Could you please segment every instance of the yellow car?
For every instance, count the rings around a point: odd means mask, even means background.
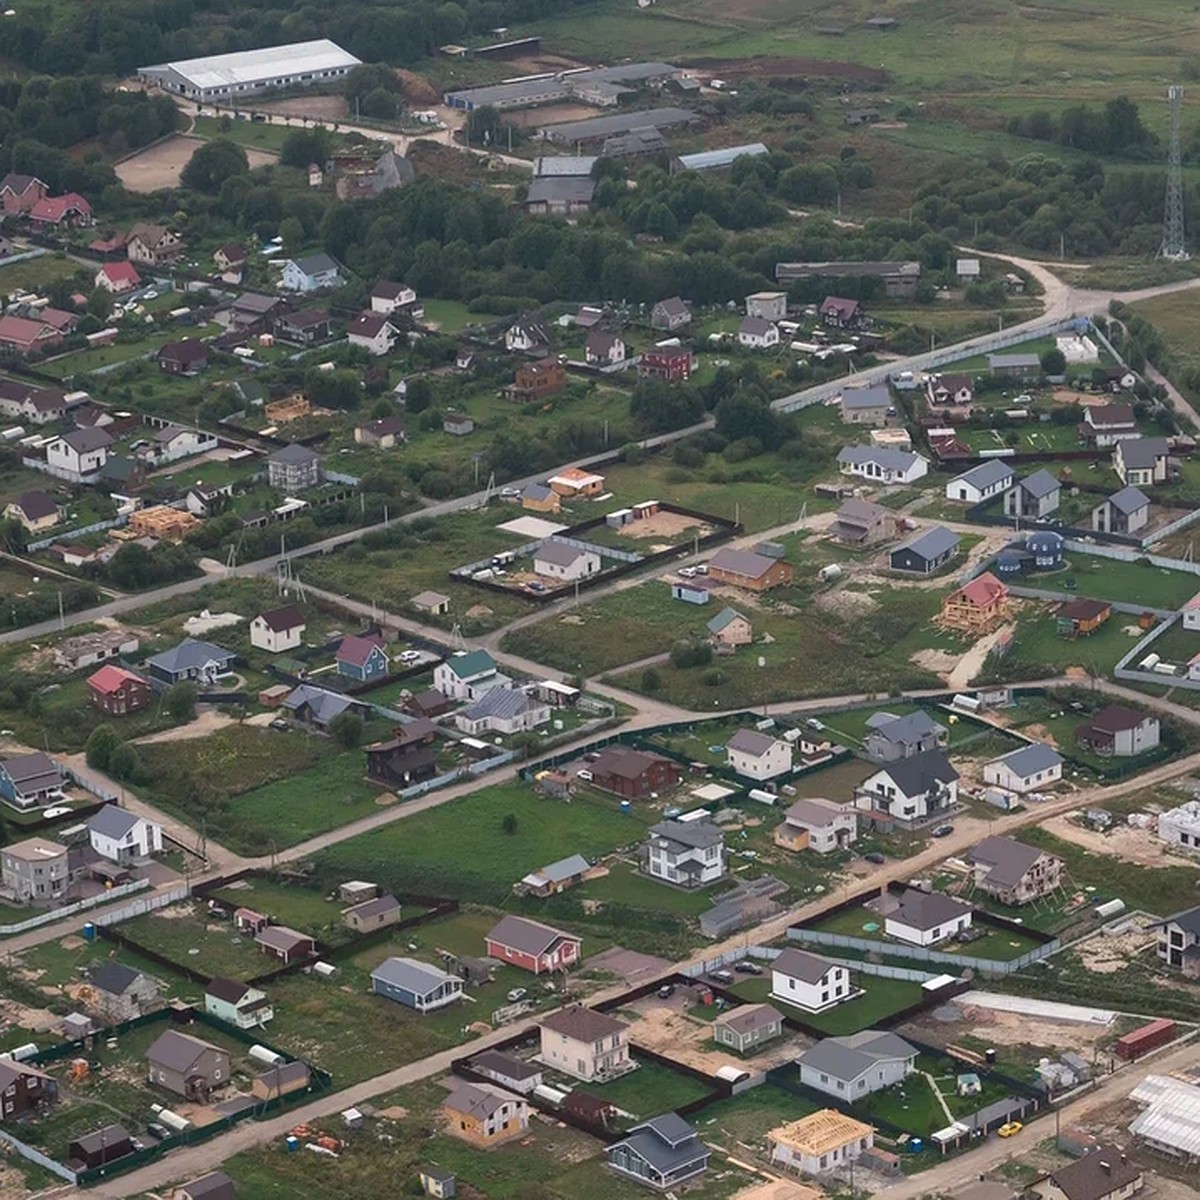
[[[1023,1124],[1018,1121],[1011,1121],[1001,1126],[998,1130],[998,1136],[1004,1138],[1010,1137],[1020,1132],[1023,1128]]]

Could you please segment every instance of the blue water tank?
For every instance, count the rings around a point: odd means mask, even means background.
[[[627,813],[631,810],[632,806],[631,802],[628,800],[622,800],[620,803],[620,807],[621,811]]]

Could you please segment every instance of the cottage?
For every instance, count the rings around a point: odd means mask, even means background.
[[[769,1004],[745,1004],[723,1012],[712,1024],[712,1034],[715,1044],[727,1046],[741,1054],[751,1053],[759,1046],[782,1035],[783,1031],[783,1015]]]
[[[564,971],[579,961],[581,956],[581,938],[525,917],[507,915],[486,936],[486,953],[489,958],[520,967],[535,974]]]
[[[579,468],[572,467],[562,470],[548,480],[548,486],[565,499],[599,497],[604,491],[605,483],[604,476]]]
[[[168,342],[159,350],[157,359],[160,369],[165,373],[189,377],[197,375],[206,370],[208,365],[208,348],[203,342],[193,339],[185,339],[180,341]]]
[[[959,535],[942,526],[935,526],[926,530],[903,545],[890,552],[889,563],[892,570],[921,575],[930,575],[946,564],[956,553],[961,540]]]
[[[739,646],[752,644],[753,632],[749,619],[735,609],[725,608],[706,623],[707,637],[718,653],[727,652],[731,653]],[[701,602],[707,603],[707,591],[705,591],[705,599]],[[685,595],[677,598],[691,598]]]
[[[1108,601],[1086,600],[1067,602],[1061,606],[1056,615],[1056,631],[1062,636],[1074,638],[1090,635],[1108,621],[1112,612],[1112,606]]]
[[[75,1139],[69,1143],[67,1155],[68,1163],[80,1169],[96,1169],[134,1153],[135,1149],[132,1137],[122,1126],[111,1124],[96,1131]]]
[[[60,519],[61,511],[56,501],[44,491],[35,490],[22,493],[8,504],[3,511],[4,518],[18,521],[28,533],[37,534],[56,525]]]
[[[57,388],[43,388],[12,380],[0,379],[0,414],[39,426],[64,419],[70,406],[72,419],[78,427],[85,425],[86,405],[69,406],[62,391]]]
[[[887,424],[888,416],[894,410],[891,395],[886,383],[858,388],[847,388],[842,392],[839,402],[841,419],[844,423],[882,427]]]
[[[987,356],[990,374],[1009,378],[1024,379],[1036,377],[1041,373],[1041,365],[1039,355],[1031,353],[994,353]]]
[[[646,845],[646,868],[650,876],[688,890],[705,887],[723,877],[726,871],[724,832],[708,819],[684,821],[671,819],[661,822],[651,827]]]
[[[10,315],[0,316],[0,347],[5,347],[19,354],[26,354],[32,351],[44,352],[57,345],[62,339],[62,334],[50,324],[42,320]]]
[[[237,1200],[236,1188],[231,1178],[222,1171],[215,1171],[180,1186],[174,1193],[174,1200]]]
[[[368,778],[389,788],[406,789],[437,775],[439,770],[435,751],[428,745],[402,742],[399,738],[371,744],[365,748]]]
[[[869,1029],[846,1037],[823,1038],[798,1058],[801,1083],[851,1104],[871,1094],[903,1081],[915,1069],[916,1049],[896,1034]]]
[[[937,406],[969,406],[973,399],[973,384],[970,376],[959,374],[949,374],[929,377],[926,384],[926,394],[930,404]]]
[[[1151,500],[1139,487],[1130,485],[1106,498],[1091,511],[1091,527],[1095,532],[1122,534],[1132,534],[1145,527],[1149,521]]]
[[[986,572],[950,594],[943,601],[940,619],[945,626],[971,633],[981,633],[1002,620],[1005,614],[1008,600],[1008,589],[992,572]]]
[[[576,1004],[545,1016],[539,1024],[540,1045],[538,1059],[547,1066],[578,1079],[602,1081],[623,1073],[631,1068],[629,1053],[629,1026],[623,1022],[600,1012]]]
[[[837,1005],[857,994],[851,987],[848,968],[807,951],[787,948],[772,961],[771,968],[772,976],[771,997],[809,1012],[819,1012]]]
[[[316,486],[321,482],[322,474],[321,460],[315,451],[297,444],[290,444],[271,453],[267,460],[269,486],[274,489],[289,494]]]
[[[370,307],[372,312],[388,316],[400,311],[411,309],[417,302],[417,294],[414,289],[404,284],[390,281],[378,281],[370,292]]]
[[[47,1108],[57,1100],[58,1086],[54,1077],[27,1063],[10,1058],[0,1059],[0,1121],[6,1122],[19,1119],[25,1114]]]
[[[593,551],[563,542],[548,539],[534,551],[533,566],[535,574],[563,583],[574,582],[600,572],[602,565],[600,556]]]
[[[650,318],[651,327],[657,330],[663,330],[674,332],[685,327],[691,320],[691,311],[689,305],[679,297],[675,296],[658,302],[652,307]]]
[[[305,615],[299,606],[293,604],[260,613],[250,623],[249,629],[251,645],[271,653],[278,653],[298,648],[303,642],[303,637],[307,627]]]
[[[638,799],[673,788],[679,781],[681,769],[675,762],[664,757],[620,745],[612,745],[604,749],[590,767],[591,781],[594,786],[629,799]]]
[[[790,585],[793,581],[793,568],[790,563],[753,552],[725,547],[718,551],[708,563],[708,575],[712,582],[723,583],[757,592]]]
[[[57,438],[46,446],[46,469],[50,474],[74,483],[94,482],[96,475],[103,467],[108,458],[113,439],[101,428],[86,428],[73,430]]]
[[[183,243],[181,237],[166,227],[146,222],[139,222],[133,226],[126,238],[125,247],[128,260],[132,263],[142,263],[153,266],[161,266],[172,262],[183,253]]]
[[[0,866],[4,891],[23,904],[50,904],[63,898],[70,881],[70,871],[67,847],[41,837],[33,837],[5,846],[0,852]]]
[[[146,1055],[149,1082],[191,1100],[205,1101],[212,1093],[226,1087],[230,1080],[230,1059],[227,1051],[193,1036],[171,1029],[160,1035],[150,1047]]]
[[[168,687],[184,681],[193,681],[203,686],[212,686],[220,676],[228,672],[236,656],[233,652],[206,641],[188,638],[170,650],[162,652],[147,659],[144,664],[151,682]]]
[[[628,358],[626,342],[619,334],[600,330],[593,330],[588,336],[585,342],[585,361],[590,365],[601,367],[620,365]]]
[[[978,504],[1004,492],[1013,486],[1014,473],[1007,464],[997,459],[991,459],[952,479],[945,487],[945,498],[970,504]]]
[[[350,907],[343,911],[342,919],[347,928],[362,934],[397,924],[401,918],[402,907],[400,901],[393,895],[389,893]]]
[[[710,1156],[708,1148],[701,1142],[695,1129],[675,1113],[668,1113],[631,1129],[622,1140],[610,1145],[605,1151],[608,1166],[618,1174],[659,1191],[673,1190],[702,1176],[707,1170]]]
[[[163,851],[161,824],[109,803],[88,819],[87,826],[91,849],[102,858],[124,866]]]
[[[446,714],[453,706],[453,701],[437,689],[426,689],[412,694],[402,702],[401,707],[403,711],[414,716],[432,719]]]
[[[0,799],[19,810],[26,811],[48,803],[51,799],[60,796],[65,785],[62,768],[44,752],[32,752],[0,760]]]
[[[364,636],[350,635],[342,639],[335,654],[337,673],[359,682],[366,682],[388,675],[390,660],[377,635]]]
[[[888,936],[912,945],[928,947],[949,939],[971,927],[973,918],[973,906],[969,903],[938,892],[926,892],[907,887],[898,897],[888,893],[878,903],[884,917],[884,932]]]
[[[857,837],[857,813],[853,807],[818,797],[796,799],[786,811],[784,822],[776,828],[773,835],[775,843],[783,848],[794,851],[812,850],[822,854],[842,849],[854,843]]]
[[[1093,448],[1109,447],[1119,440],[1139,437],[1133,406],[1118,404],[1099,406],[1088,406],[1085,410],[1083,420],[1078,427],[1080,439]]]
[[[783,291],[762,291],[745,296],[745,312],[747,316],[760,318],[768,321],[775,322],[785,319],[787,315],[787,293]]]
[[[247,335],[265,332],[274,327],[276,319],[290,311],[291,303],[287,298],[248,292],[237,296],[228,311],[228,319],[231,331]]]
[[[1060,501],[1061,489],[1058,479],[1045,469],[1041,469],[1018,481],[1004,494],[1004,510],[1006,515],[1031,519],[1044,518],[1058,509]]]
[[[1165,436],[1115,440],[1113,452],[1113,468],[1124,485],[1142,487],[1165,483],[1170,476],[1169,455],[1169,445]]]
[[[985,764],[983,774],[984,782],[1020,794],[1025,794],[1052,786],[1062,779],[1063,759],[1055,750],[1045,744],[1031,743]]]
[[[347,340],[349,344],[363,349],[376,357],[389,353],[394,347],[399,332],[387,317],[376,312],[361,312],[347,328]]]
[[[524,510],[542,513],[555,514],[561,511],[561,496],[546,485],[535,483],[530,483],[523,490],[520,498],[521,506]]]
[[[884,814],[893,821],[908,827],[945,813],[956,804],[958,774],[941,750],[932,750],[885,764],[874,774],[868,777],[854,792],[858,808]]]
[[[820,305],[819,314],[822,323],[828,327],[839,329],[859,328],[864,323],[859,301],[835,296],[827,296]]]
[[[280,285],[284,291],[306,293],[340,287],[344,281],[339,264],[326,253],[315,254],[287,260],[284,264]]]
[[[638,378],[656,378],[671,382],[686,382],[690,377],[695,365],[695,360],[691,350],[683,346],[661,343],[642,353],[638,365]]]
[[[1157,933],[1157,957],[1169,967],[1181,970],[1187,978],[1200,979],[1200,906],[1175,914],[1154,926]]]
[[[367,710],[350,696],[308,684],[302,684],[288,692],[280,704],[294,721],[321,731],[327,731],[332,721],[344,712],[353,711],[361,713]]]
[[[355,443],[385,450],[392,449],[407,441],[406,427],[402,419],[396,416],[389,416],[374,420],[355,429]]]
[[[929,460],[917,453],[873,445],[869,446],[845,446],[838,454],[839,471],[843,474],[857,476],[887,485],[912,483],[928,474]]]
[[[504,340],[505,348],[510,353],[536,354],[544,356],[552,346],[552,338],[548,325],[540,319],[526,315],[521,317],[506,331]]]
[[[49,193],[48,185],[35,176],[12,172],[0,179],[0,211],[6,214],[25,214],[31,211],[35,204],[47,197]]]
[[[310,936],[281,925],[268,925],[256,935],[255,940],[264,954],[286,964],[305,959],[316,954],[316,941]]]
[[[758,317],[746,316],[740,323],[737,335],[738,343],[744,347],[755,349],[766,349],[779,345],[780,337],[778,326],[771,322]]]
[[[469,652],[457,652],[437,665],[434,670],[434,688],[443,695],[455,700],[473,700],[496,687],[506,686],[509,681],[507,677],[500,674],[496,662],[486,650],[476,650]]]
[[[524,363],[517,367],[514,374],[514,383],[504,390],[508,399],[525,402],[533,402],[559,393],[567,387],[568,381],[565,367],[555,356],[549,355],[532,362]]]
[[[537,1064],[497,1050],[485,1050],[469,1060],[468,1067],[477,1073],[483,1075],[511,1091],[526,1096],[542,1085],[543,1071]]]
[[[771,1162],[813,1176],[824,1175],[843,1168],[874,1147],[874,1131],[872,1127],[835,1109],[827,1107],[771,1131],[767,1136],[771,1149]]]
[[[513,888],[521,894],[536,896],[542,898],[559,893],[583,881],[591,870],[591,864],[581,855],[575,854],[538,869],[525,876]]]
[[[1142,1190],[1144,1183],[1144,1170],[1115,1145],[1102,1144],[1063,1167],[1055,1169],[1028,1185],[1029,1192],[1041,1200],[1125,1200]]]
[[[86,1004],[99,1015],[105,1024],[118,1024],[153,1011],[160,1006],[160,988],[157,981],[119,962],[109,960],[87,972]]]
[[[265,992],[251,985],[230,978],[214,977],[205,986],[205,1012],[241,1029],[257,1028],[263,1026],[273,1018],[273,1009]]]
[[[752,729],[741,728],[726,742],[727,765],[740,776],[757,781],[769,780],[792,771],[792,744],[786,740],[775,738]]]
[[[1147,752],[1157,747],[1160,741],[1160,723],[1158,718],[1122,705],[1109,705],[1096,712],[1089,720],[1078,727],[1076,734],[1079,746],[1101,757],[1133,757]]]
[[[970,853],[974,886],[1005,906],[1018,907],[1051,895],[1062,886],[1064,862],[1050,853],[1002,836],[988,836]]]
[[[945,748],[948,740],[948,729],[922,709],[902,716],[897,716],[888,712],[877,712],[867,718],[864,744],[868,757],[877,762],[888,762],[912,757],[925,752]]]
[[[837,510],[835,522],[830,529],[830,536],[837,542],[852,546],[870,546],[894,536],[900,523],[895,513],[880,505],[856,497],[845,501]]]
[[[449,1133],[474,1146],[486,1148],[523,1136],[528,1131],[529,1117],[528,1103],[524,1098],[488,1084],[459,1082],[443,1103],[442,1109]]]
[[[227,243],[216,250],[213,255],[213,261],[221,273],[235,272],[240,276],[249,256],[245,247],[239,243]]]
[[[471,736],[494,732],[510,735],[531,730],[548,723],[551,713],[549,705],[524,691],[507,688],[495,688],[483,694],[455,717],[455,724],[459,730]]]
[[[372,989],[374,994],[390,999],[422,1013],[434,1011],[460,1000],[463,994],[463,980],[421,961],[406,957],[389,957],[371,973]]]

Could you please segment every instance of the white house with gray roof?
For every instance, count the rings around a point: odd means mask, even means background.
[[[1145,527],[1149,521],[1151,500],[1139,487],[1130,485],[1107,497],[1091,511],[1091,525],[1092,531],[1123,534],[1132,534]]]
[[[910,827],[944,814],[956,804],[958,773],[940,750],[930,750],[884,764],[855,789],[856,807],[883,814],[901,826]]]
[[[422,1013],[434,1011],[461,999],[463,994],[463,980],[429,964],[407,957],[389,957],[371,973],[372,989],[374,994],[390,999]]]
[[[967,929],[972,925],[973,905],[938,892],[926,892],[907,887],[899,896],[888,893],[872,903],[884,917],[884,932],[888,936],[912,945],[930,947]]]
[[[915,1070],[916,1048],[894,1033],[865,1030],[850,1036],[823,1038],[798,1058],[801,1082],[817,1090],[852,1103],[872,1093],[901,1082]]]
[[[471,736],[492,732],[511,734],[534,729],[550,720],[551,710],[549,705],[525,692],[508,688],[497,688],[488,691],[455,716],[455,723],[459,730]]]
[[[1016,482],[1004,496],[1004,510],[1007,515],[1035,519],[1049,515],[1059,507],[1061,491],[1059,480],[1047,470],[1040,469]]]
[[[1011,907],[1017,907],[1052,894],[1061,886],[1064,865],[1061,859],[1045,851],[1003,836],[988,836],[969,855],[973,871],[973,882],[976,887],[999,902]]]
[[[784,821],[774,832],[774,842],[786,849],[798,851],[808,849],[821,854],[833,852],[851,845],[857,838],[857,813],[853,806],[818,797],[808,797],[795,800],[786,811]]]
[[[1124,485],[1149,486],[1167,481],[1169,474],[1169,443],[1165,437],[1123,438],[1113,445],[1113,467]]]
[[[721,1014],[712,1024],[713,1040],[719,1045],[725,1045],[743,1054],[766,1042],[782,1035],[783,1029],[783,1018],[779,1011],[769,1004],[740,1005]]]
[[[894,405],[886,383],[860,388],[848,388],[843,391],[839,400],[840,417],[844,423],[879,427],[886,426],[889,412]]]
[[[748,728],[738,730],[726,743],[727,763],[739,776],[758,781],[771,780],[792,770],[792,745],[788,742]]]
[[[859,477],[885,485],[913,483],[928,474],[929,460],[914,452],[885,447],[856,445],[843,447],[838,456],[839,473]]]
[[[867,719],[864,743],[868,757],[877,762],[889,762],[946,747],[949,730],[922,709],[902,716],[886,712],[875,713]]]
[[[688,820],[668,820],[651,827],[647,844],[647,870],[650,876],[688,889],[705,887],[723,877],[726,872],[724,832],[709,819]]]
[[[1060,754],[1049,746],[1039,743],[1032,743],[985,763],[983,774],[984,782],[1016,793],[1023,794],[1051,786],[1062,779],[1063,759]]]
[[[819,1012],[839,1004],[857,993],[851,988],[849,969],[805,950],[786,948],[771,962],[772,982],[770,997],[809,1012]]]
[[[598,573],[602,566],[600,556],[593,551],[554,540],[547,540],[539,545],[534,554],[533,567],[535,574],[563,582],[572,582]]]
[[[108,804],[92,816],[87,823],[90,845],[97,854],[109,861],[124,865],[134,860],[147,858],[163,850],[161,825],[113,804]]]
[[[979,465],[956,477],[946,484],[945,495],[947,499],[972,504],[977,504],[1000,494],[1012,487],[1015,476],[1010,466],[1000,460],[992,459]]]
[[[892,570],[921,575],[928,575],[938,570],[956,553],[961,540],[958,534],[942,526],[934,526],[890,552],[889,563]]]

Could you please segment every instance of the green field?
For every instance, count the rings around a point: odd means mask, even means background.
[[[58,279],[70,278],[85,270],[78,262],[51,252],[32,259],[15,262],[0,260],[0,293],[7,294],[41,288]],[[94,272],[86,271],[90,280]]]
[[[121,932],[145,948],[206,975],[246,979],[265,973],[278,965],[276,960],[267,956],[249,934],[238,933],[230,921],[206,920],[201,905],[191,902],[192,916],[182,916],[183,906],[175,906],[168,917],[155,912],[121,924]]]
[[[1115,611],[1108,621],[1092,634],[1075,639],[1064,637],[1057,632],[1055,613],[1058,605],[1026,601],[1018,619],[1010,656],[1041,667],[1048,678],[1072,666],[1084,666],[1091,673],[1101,677],[1110,674],[1117,663],[1136,643],[1143,633],[1140,629],[1136,637],[1124,631],[1130,626],[1137,628],[1135,617]],[[1006,660],[1002,660],[999,669],[1004,674]]]
[[[1155,566],[1146,561],[1127,562],[1071,551],[1062,570],[1036,575],[1031,585],[1054,591],[1071,591],[1082,597],[1111,600],[1163,609],[1177,609],[1200,590],[1200,578],[1188,572],[1175,571]],[[1109,624],[1120,621],[1120,614],[1115,614]]]
[[[274,923],[282,924],[309,934],[328,944],[346,940],[353,935],[344,925],[341,915],[346,905],[315,889],[259,876],[253,876],[210,895],[233,908],[246,907],[270,916]],[[402,916],[416,915],[410,913],[404,910]]]
[[[205,140],[222,139],[232,141],[241,146],[278,154],[289,134],[294,131],[291,127],[263,122],[196,116],[191,132],[197,137]]]

